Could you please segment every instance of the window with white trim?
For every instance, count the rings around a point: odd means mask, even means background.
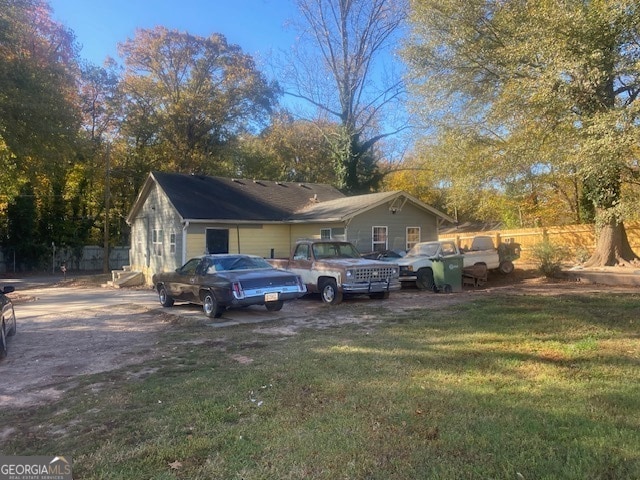
[[[406,227],[406,250],[410,250],[415,244],[420,242],[421,231],[421,227]]]
[[[331,239],[332,237],[332,232],[331,228],[324,228],[320,229],[320,238],[323,239]]]
[[[388,227],[384,226],[373,226],[372,229],[372,251],[383,251],[388,249],[388,237],[387,233]]]
[[[152,247],[154,255],[158,256],[162,256],[163,244],[163,229],[154,229],[152,232]]]
[[[175,232],[171,232],[170,234],[169,241],[169,250],[170,254],[175,254],[176,252],[176,234]]]
[[[141,255],[144,253],[143,246],[143,234],[142,229],[138,227],[136,230],[136,234],[137,246],[136,255]]]

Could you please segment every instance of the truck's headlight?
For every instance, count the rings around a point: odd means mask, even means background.
[[[346,270],[346,278],[348,279],[353,277],[354,276],[354,272],[351,270]]]

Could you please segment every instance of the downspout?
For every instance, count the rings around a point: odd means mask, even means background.
[[[345,235],[344,233],[345,241],[351,242],[348,235],[348,227],[352,219],[353,218],[350,218],[345,221],[345,227],[344,225],[345,231]]]
[[[181,264],[185,264],[186,262],[187,250],[187,231],[190,224],[188,220],[184,221],[182,236],[182,259]]]
[[[236,224],[237,238],[237,253],[239,254],[241,253],[240,242],[240,231],[239,226],[240,225]]]
[[[149,269],[151,260],[151,243],[152,233],[150,229],[150,221],[149,216],[145,215],[144,219],[145,229],[146,229],[145,236],[145,250],[144,254],[145,258],[144,260],[146,268]]]

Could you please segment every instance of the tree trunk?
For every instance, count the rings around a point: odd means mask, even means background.
[[[589,267],[616,266],[636,266],[640,261],[639,257],[632,250],[628,240],[624,224],[615,220],[611,220],[610,222],[602,227],[599,233],[596,249],[592,256],[587,261],[584,266]]]

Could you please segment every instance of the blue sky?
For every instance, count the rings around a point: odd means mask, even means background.
[[[81,57],[97,65],[102,65],[107,55],[117,59],[117,44],[133,37],[136,28],[152,28],[157,25],[188,32],[196,35],[207,36],[212,33],[222,33],[230,43],[239,45],[245,53],[252,55],[258,63],[268,60],[271,50],[288,49],[295,41],[295,32],[286,26],[296,15],[297,11],[291,0],[105,0],[98,1],[76,0],[49,0],[54,19],[73,30],[82,49]]]

